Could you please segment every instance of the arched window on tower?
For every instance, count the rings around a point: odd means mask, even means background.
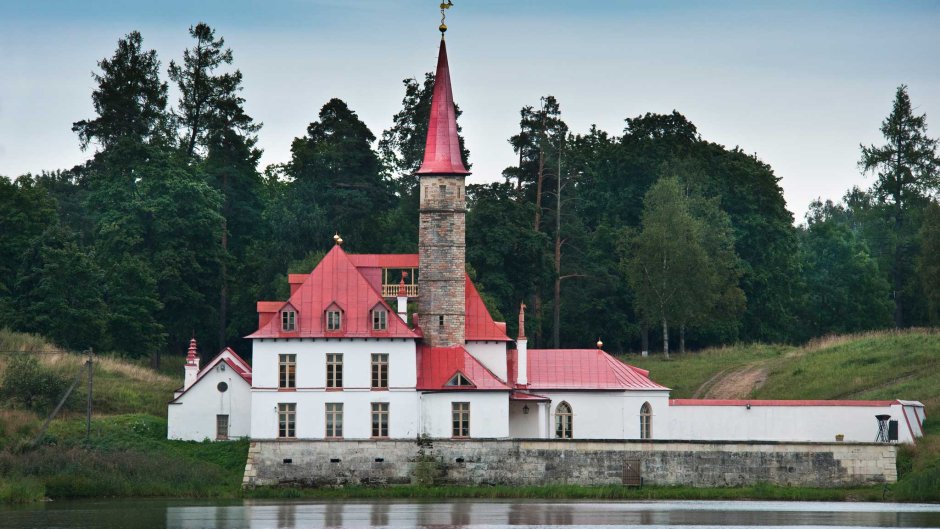
[[[557,407],[555,413],[555,437],[561,439],[571,439],[573,436],[573,415],[571,407],[567,402],[562,402]]]
[[[651,439],[651,430],[652,410],[651,406],[647,401],[641,406],[640,413],[640,439]]]

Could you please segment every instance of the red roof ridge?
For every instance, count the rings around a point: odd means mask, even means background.
[[[787,400],[735,399],[670,399],[670,405],[681,406],[744,406],[748,405],[755,406],[842,406],[875,407],[899,404],[898,400]]]

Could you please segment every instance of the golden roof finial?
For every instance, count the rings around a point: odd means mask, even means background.
[[[446,14],[445,11],[454,5],[451,0],[446,0],[448,1],[440,3],[441,17],[441,23],[439,29],[442,34],[442,40],[444,37],[444,35],[447,30],[447,27],[445,23]]]
[[[342,245],[344,241],[343,240],[339,235],[338,232],[333,236],[334,243],[338,245]]]

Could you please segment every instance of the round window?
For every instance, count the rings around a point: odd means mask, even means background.
[[[219,382],[217,386],[217,388],[219,392],[223,392],[227,391],[228,387],[228,386],[226,382]]]

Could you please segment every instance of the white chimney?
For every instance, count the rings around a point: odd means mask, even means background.
[[[399,316],[403,321],[407,321],[407,298],[405,286],[404,277],[403,277],[400,282],[398,294],[397,299],[397,312]]]
[[[516,341],[517,355],[517,376],[516,383],[524,385],[528,384],[527,377],[527,340],[524,329],[524,310],[526,306],[523,302],[520,306],[519,317],[519,325],[518,336]]]
[[[195,338],[191,339],[187,356],[187,360],[184,369],[184,385],[183,390],[185,391],[189,389],[197,379],[199,371],[199,357],[197,353],[197,346]]]

